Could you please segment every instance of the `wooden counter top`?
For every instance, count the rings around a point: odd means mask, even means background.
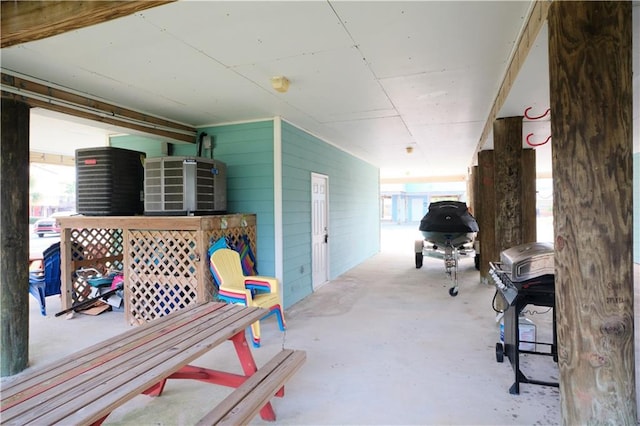
[[[190,216],[85,216],[81,215],[57,218],[58,222],[62,228],[81,228],[126,229],[165,230],[190,230],[213,229],[224,229],[232,227],[241,227],[249,225],[255,225],[255,215],[251,214],[228,214],[226,215]]]

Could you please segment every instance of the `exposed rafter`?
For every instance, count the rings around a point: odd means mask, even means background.
[[[451,175],[449,176],[409,176],[389,178],[381,178],[380,181],[381,184],[395,184],[416,183],[451,182],[466,182],[466,176],[462,175]]]
[[[515,81],[519,72],[523,65],[537,37],[540,30],[546,21],[549,8],[551,4],[551,0],[536,1],[531,9],[525,25],[517,41],[514,52],[486,122],[472,159],[472,163],[476,161],[478,153],[482,148],[492,130],[494,121],[498,118],[497,115],[504,104]]]
[[[122,127],[182,142],[195,143],[197,133],[195,128],[114,105],[92,98],[30,80],[14,75],[2,73],[1,77],[2,97],[10,98],[24,102],[33,107],[39,107],[60,112],[71,115]]]
[[[71,166],[75,166],[75,157],[66,155],[62,155],[30,151],[30,163],[37,163],[58,165]]]
[[[76,29],[85,27],[128,15],[146,9],[169,3],[173,1],[36,1],[13,1],[3,0],[1,4],[0,27],[1,25],[0,47],[4,48],[18,44],[41,39]]]

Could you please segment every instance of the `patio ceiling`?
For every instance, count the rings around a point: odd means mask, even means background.
[[[519,116],[530,106],[532,115],[543,113],[549,105],[547,42],[545,22],[527,43],[526,56],[518,57],[522,69],[507,74],[536,2],[524,1],[408,1],[296,1],[282,2],[260,1],[177,1],[41,39],[1,48],[2,73],[34,80],[47,85],[193,127],[263,119],[277,116],[380,168],[382,179],[464,177],[478,150],[492,147],[490,129],[494,117]],[[61,118],[71,130],[73,123],[89,124],[107,133],[132,132],[116,126],[35,111],[42,123]],[[524,123],[523,147],[528,132],[537,143],[549,136],[549,118]],[[31,150],[68,154],[70,144],[51,140],[41,142],[31,139]],[[539,147],[538,173],[550,173],[550,143]],[[272,89],[271,77],[286,76],[291,83],[285,94]],[[502,81],[509,82],[499,98]]]

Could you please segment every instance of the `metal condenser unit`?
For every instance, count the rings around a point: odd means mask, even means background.
[[[198,157],[176,157],[151,158],[146,160],[144,185],[145,191],[144,202],[145,214],[152,215],[195,215],[221,213],[226,213],[227,206],[226,175],[226,165],[219,161]]]
[[[75,152],[76,176],[76,210],[83,215],[99,216],[134,215],[143,213],[143,165],[146,156],[143,152],[113,147],[78,148]]]

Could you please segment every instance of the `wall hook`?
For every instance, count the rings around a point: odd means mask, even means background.
[[[530,141],[530,137],[533,136],[533,133],[529,133],[526,138],[526,141],[528,145],[533,147],[540,146],[546,144],[550,140],[552,136],[550,135],[548,136],[546,140],[542,142],[536,143]]]
[[[550,108],[547,109],[544,114],[543,114],[539,116],[531,116],[527,113],[532,109],[532,107],[528,107],[524,112],[525,119],[526,118],[530,120],[537,120],[543,118],[549,114],[550,112]]]

